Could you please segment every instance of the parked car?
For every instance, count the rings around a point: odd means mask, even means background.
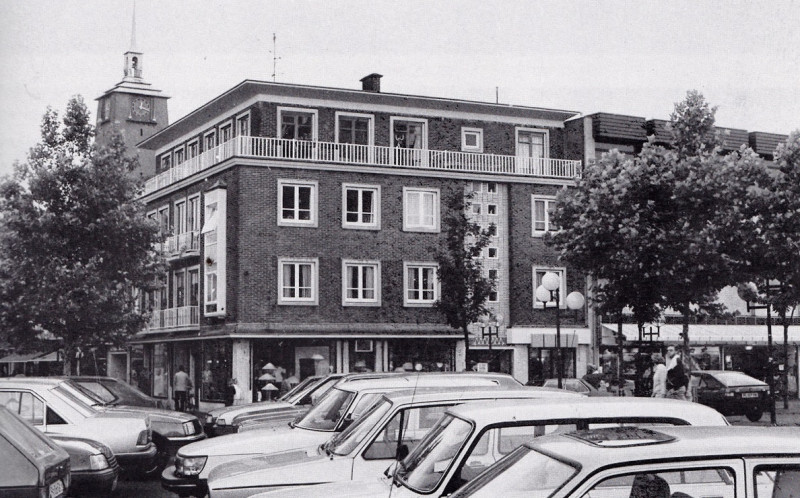
[[[413,448],[436,423],[447,408],[464,403],[476,403],[489,404],[508,399],[524,399],[529,402],[545,404],[555,399],[575,399],[583,396],[559,389],[537,388],[502,390],[481,388],[460,387],[456,388],[427,388],[389,393],[379,397],[375,404],[357,421],[321,445],[235,461],[217,466],[209,476],[208,484],[210,496],[237,497],[248,496],[258,491],[277,486],[298,486],[315,483],[357,480],[378,477],[395,458],[399,452],[406,452]]]
[[[297,421],[282,427],[235,434],[212,438],[185,446],[178,451],[174,465],[166,468],[162,473],[162,487],[180,495],[204,496],[207,490],[207,478],[212,469],[221,464],[238,459],[297,448],[316,446],[325,442],[335,433],[340,432],[366,412],[383,394],[412,388],[443,387],[457,388],[471,386],[489,388],[526,389],[511,376],[503,374],[470,372],[452,373],[412,373],[338,383],[309,411]]]
[[[316,382],[309,383],[306,388],[279,402],[269,401],[228,407],[210,411],[213,421],[212,430],[215,435],[234,434],[244,427],[261,429],[265,428],[285,425],[306,413],[311,407],[314,401],[321,398],[335,385],[340,382],[362,379],[381,378],[399,374],[393,373],[354,373],[350,374],[333,374],[323,377],[318,377]]]
[[[150,417],[144,413],[92,405],[98,402],[95,398],[89,397],[82,388],[70,380],[50,377],[14,377],[0,379],[0,403],[32,424],[46,434],[62,434],[96,440],[110,447],[121,467],[131,472],[148,472],[155,467],[157,449],[152,440],[152,431]]]
[[[670,497],[790,498],[800,494],[800,429],[792,427],[662,427],[651,429],[625,427],[550,436],[529,441],[452,495],[453,498],[479,497],[504,498],[530,496],[606,498],[619,497]]]
[[[258,495],[265,497],[307,497],[316,496],[383,497],[388,496],[399,497],[445,496],[450,494],[526,441],[542,435],[599,427],[683,425],[728,426],[725,416],[705,406],[675,400],[617,397],[595,398],[580,397],[576,399],[555,399],[542,403],[521,400],[496,402],[491,404],[469,403],[448,409],[445,414],[414,449],[382,479],[355,481],[345,484],[327,484],[302,488],[287,488],[283,491]],[[212,486],[211,497],[228,496],[215,494]]]
[[[0,405],[0,495],[9,497],[52,498],[64,497],[70,485],[70,457],[67,452],[39,431],[29,425],[20,417]]]
[[[768,384],[738,371],[720,371],[709,370],[705,371],[693,371],[690,384],[694,401],[712,407],[726,415],[745,415],[749,420],[754,422],[760,420],[764,411],[768,411],[770,404]]]
[[[607,391],[600,391],[588,382],[582,379],[574,378],[566,378],[562,380],[562,388],[571,391],[590,396],[612,396],[613,394]],[[558,388],[558,379],[546,379],[543,384],[543,387]]]
[[[165,467],[170,458],[174,456],[180,447],[206,438],[202,425],[197,416],[187,413],[158,408],[152,405],[127,403],[149,403],[148,399],[155,401],[127,384],[114,378],[106,377],[74,376],[69,378],[81,388],[86,396],[95,399],[95,404],[149,415],[152,429],[152,437],[158,453],[156,459],[159,472]]]
[[[116,488],[120,470],[115,457],[108,446],[90,439],[59,435],[50,435],[51,439],[69,454],[71,483],[69,487],[69,495],[75,497],[79,496],[104,497],[110,496]]]

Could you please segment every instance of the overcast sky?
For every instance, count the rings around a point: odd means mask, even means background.
[[[358,89],[360,78],[374,71],[383,74],[382,91],[494,102],[498,86],[500,103],[565,109],[589,114],[600,111],[667,119],[674,105],[690,89],[700,90],[717,109],[717,125],[785,134],[800,127],[800,1],[590,1],[354,1],[137,0],[136,5],[137,45],[144,53],[143,78],[168,94],[172,122],[245,79],[271,80],[273,71],[272,35],[277,35],[277,81]],[[123,53],[129,48],[133,0],[0,0],[0,16],[4,21],[0,34],[0,174],[9,173],[14,160],[24,160],[28,149],[38,141],[40,119],[48,104],[61,111],[72,94],[83,94],[95,116],[95,98],[122,79]]]

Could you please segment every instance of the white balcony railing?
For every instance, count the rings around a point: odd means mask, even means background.
[[[516,156],[419,149],[408,149],[391,147],[293,140],[273,138],[240,136],[181,163],[168,170],[146,181],[143,194],[149,194],[217,164],[233,156],[296,161],[304,161],[397,168],[409,168],[495,174],[504,174],[548,178],[570,179],[579,176],[581,171],[581,161],[560,159],[520,157]]]
[[[183,233],[169,236],[166,241],[165,246],[165,254],[169,257],[178,257],[182,255],[190,255],[199,253],[199,231],[190,231]]]
[[[195,326],[199,326],[199,306],[182,306],[184,307],[171,308],[160,310],[153,310],[148,325],[149,330],[153,331],[158,330],[181,328],[186,328]]]

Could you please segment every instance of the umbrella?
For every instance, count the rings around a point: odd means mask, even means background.
[[[265,370],[275,370],[276,367],[270,362],[269,362],[260,369]]]
[[[268,373],[264,373],[257,379],[260,381],[275,381],[276,379],[272,374]]]
[[[262,387],[261,390],[270,391],[277,391],[279,390],[277,387],[270,383],[269,383]]]

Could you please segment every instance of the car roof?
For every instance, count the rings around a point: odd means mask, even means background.
[[[0,378],[0,384],[11,385],[29,386],[34,385],[40,385],[48,387],[56,386],[67,381],[67,379],[58,377],[21,377]]]
[[[395,404],[406,404],[420,402],[428,402],[440,400],[501,399],[513,398],[524,399],[539,399],[543,398],[552,399],[566,398],[570,399],[583,398],[581,394],[563,390],[539,387],[511,388],[494,388],[482,386],[460,386],[456,388],[440,387],[426,387],[415,390],[407,389],[387,393],[383,396]]]
[[[699,457],[726,457],[752,455],[789,455],[800,456],[800,427],[732,426],[724,427],[664,426],[652,430],[630,427],[589,431],[580,431],[569,434],[545,436],[525,442],[526,446],[581,463],[587,470],[612,464],[643,463],[649,460],[672,459],[695,459]],[[656,435],[647,442],[650,432]],[[601,439],[599,443],[590,442],[591,439]]]
[[[579,395],[568,399],[550,399],[546,404],[512,400],[495,402],[490,405],[464,405],[451,408],[447,410],[457,417],[475,422],[479,426],[489,425],[511,420],[556,419],[566,419],[570,418],[587,419],[638,417],[677,419],[698,425],[728,425],[722,414],[707,406],[680,400],[653,398],[613,397],[587,397]]]
[[[372,389],[378,390],[383,389],[395,390],[400,389],[410,389],[422,387],[445,387],[450,386],[457,387],[473,385],[490,387],[495,386],[524,388],[524,387],[510,376],[505,374],[466,372],[433,372],[431,373],[409,373],[366,379],[358,379],[338,384],[336,388],[356,392]]]

